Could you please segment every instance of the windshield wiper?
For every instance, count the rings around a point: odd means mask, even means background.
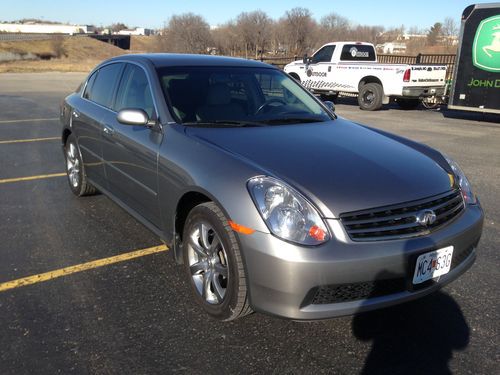
[[[264,123],[270,125],[291,124],[299,124],[308,123],[323,122],[327,121],[327,120],[321,117],[285,117],[281,118],[275,118],[261,121]]]
[[[267,126],[261,122],[244,121],[222,120],[214,120],[212,121],[187,122],[183,122],[183,125],[192,126],[211,127],[210,126],[214,127],[218,127],[218,126],[222,127],[226,126],[237,127],[256,127]]]

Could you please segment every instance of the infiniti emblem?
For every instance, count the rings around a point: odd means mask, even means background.
[[[416,222],[421,225],[423,226],[427,226],[431,225],[435,222],[437,217],[436,216],[435,212],[431,210],[423,210],[419,212],[418,212],[416,216]]]

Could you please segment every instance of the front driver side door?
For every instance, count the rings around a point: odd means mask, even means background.
[[[311,88],[321,90],[327,90],[332,88],[330,83],[333,69],[331,60],[335,49],[335,45],[327,45],[319,50],[311,57],[311,61],[306,68],[306,75],[307,77],[303,84],[308,88]]]
[[[118,111],[124,108],[133,108],[145,110],[150,119],[158,119],[148,79],[146,73],[139,65],[127,63],[119,84],[114,105],[114,112],[107,113],[103,119],[103,155],[108,183],[110,192],[123,203],[156,227],[160,227],[160,211],[158,205],[158,189],[157,164],[159,149],[162,139],[162,131],[157,127],[124,125],[118,122],[116,117]]]

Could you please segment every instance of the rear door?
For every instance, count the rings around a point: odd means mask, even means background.
[[[157,166],[159,147],[162,140],[162,133],[158,127],[151,128],[142,126],[123,125],[117,121],[117,112],[122,109],[127,108],[143,109],[152,120],[157,119],[157,114],[154,103],[150,84],[145,70],[138,65],[127,63],[120,81],[113,109],[102,118],[104,128],[103,133],[103,156],[106,163],[105,167],[110,191],[127,206],[135,211],[151,223],[158,227],[160,226],[160,219],[158,203],[158,189]]]
[[[91,75],[88,80],[78,107],[73,109],[72,114],[72,124],[78,143],[84,164],[86,175],[95,183],[105,188],[107,187],[102,156],[102,125],[101,120],[108,111],[113,100],[113,96],[117,82],[121,72],[122,64],[118,63],[114,63],[102,67]]]

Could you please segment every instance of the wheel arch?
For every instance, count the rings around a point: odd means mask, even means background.
[[[381,81],[378,77],[374,76],[365,76],[359,81],[358,86],[358,90],[359,92],[360,88],[366,84],[371,83],[376,83],[381,85],[383,89],[383,85]]]
[[[62,132],[61,141],[62,142],[62,146],[65,146],[67,141],[67,140],[72,133],[72,131],[68,128],[64,128]]]
[[[295,72],[291,72],[290,74],[289,72],[289,76],[293,78],[299,82],[301,82],[300,76]]]

